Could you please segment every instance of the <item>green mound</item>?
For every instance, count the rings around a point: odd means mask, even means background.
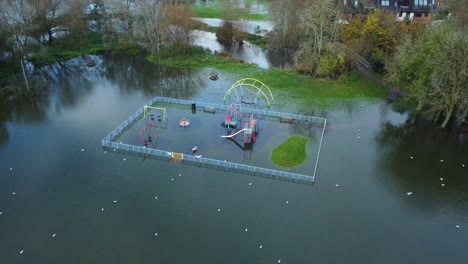
[[[307,153],[306,152],[306,145],[309,141],[309,138],[298,136],[292,136],[280,145],[273,150],[272,155],[272,161],[276,164],[282,167],[293,167],[299,165],[305,161]]]

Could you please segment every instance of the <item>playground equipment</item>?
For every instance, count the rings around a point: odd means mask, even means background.
[[[139,147],[142,143],[144,148],[148,147],[150,145],[154,149],[157,145],[159,138],[159,136],[157,132],[157,129],[153,122],[151,122],[147,125],[139,132],[136,145]]]
[[[228,98],[231,102],[233,101],[238,104],[243,104],[255,106],[260,106],[260,101],[261,99],[265,100],[266,106],[269,108],[273,99],[273,95],[270,89],[262,82],[258,80],[251,78],[246,78],[237,81],[229,88],[224,97],[224,103]],[[234,94],[231,99],[231,93],[234,92]]]
[[[244,133],[244,143],[247,144],[254,143],[256,140],[256,136],[258,132],[258,116],[256,115],[250,115],[250,117],[249,121],[245,122],[244,125],[245,132]]]
[[[226,135],[222,135],[221,137],[229,139],[233,139],[236,136],[242,133],[244,133],[244,144],[250,144],[255,142],[256,140],[256,136],[258,133],[258,115],[254,115],[250,114],[252,115],[248,115],[248,121],[244,122],[243,124],[243,128],[236,132],[232,134]]]
[[[179,124],[180,126],[185,128],[186,127],[190,125],[190,120],[184,117],[185,118],[182,118],[179,120]]]
[[[163,127],[167,126],[167,117],[168,119],[166,108],[147,106],[145,104],[144,109],[144,118],[146,119],[146,123],[153,122],[153,125],[156,125],[156,120],[159,127]]]
[[[237,127],[237,123],[239,118],[239,110],[241,106],[242,105],[232,103],[229,108],[228,108],[226,113],[225,116],[224,126],[227,128],[233,128]]]

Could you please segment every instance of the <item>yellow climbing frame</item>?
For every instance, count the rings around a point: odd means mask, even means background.
[[[271,91],[266,84],[256,79],[250,78],[245,78],[237,81],[229,88],[224,97],[224,101],[225,103],[227,97],[230,96],[231,92],[234,91],[236,95],[237,101],[238,104],[239,102],[239,95],[236,88],[245,86],[253,88],[257,90],[258,91],[256,95],[255,99],[258,99],[259,94],[263,95],[263,96],[267,103],[267,106],[270,107],[270,97],[272,101],[274,99]]]
[[[154,110],[159,110],[163,112],[162,117],[162,121],[165,121],[167,117],[167,115],[166,108],[155,107],[149,106],[144,106],[144,118],[146,118],[146,115],[147,117],[149,111]]]

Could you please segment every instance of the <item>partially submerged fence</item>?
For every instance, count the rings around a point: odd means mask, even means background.
[[[206,158],[199,156],[189,155],[149,148],[126,144],[115,142],[116,139],[143,117],[146,106],[152,106],[157,103],[161,102],[180,105],[194,108],[194,109],[212,113],[223,113],[227,110],[225,105],[212,104],[171,98],[159,97],[155,97],[107,135],[103,138],[101,143],[103,147],[128,154],[169,161],[176,160],[182,163],[199,167],[212,168],[225,171],[234,172],[280,180],[304,184],[313,184],[317,168],[320,151],[323,139],[323,135],[326,125],[326,119],[324,118],[301,115],[249,108],[243,108],[242,113],[258,115],[260,119],[264,119],[293,122],[308,123],[322,126],[323,130],[314,171],[314,175],[311,176],[288,172],[258,167],[220,160]]]

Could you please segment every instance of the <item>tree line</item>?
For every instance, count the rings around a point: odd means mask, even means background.
[[[365,14],[354,14],[351,21],[346,20],[349,16],[344,10],[343,1],[327,0],[274,0],[271,6],[271,14],[275,27],[268,37],[270,48],[279,52],[293,54],[298,62],[297,70],[316,77],[332,77],[349,70],[353,65],[367,61],[370,68],[382,77],[394,83],[406,100],[416,105],[413,110],[427,114],[442,127],[446,127],[452,117],[459,122],[468,122],[468,45],[467,24],[468,0],[452,0],[440,1],[433,14],[434,19],[433,23],[420,23],[407,21],[397,22],[394,14],[382,9],[375,9]]]
[[[347,21],[348,16],[343,0],[271,0],[269,13],[274,27],[265,37],[269,51],[294,56],[297,62],[296,70],[305,74],[321,78],[334,78],[351,69],[356,63],[369,62],[369,66],[378,74],[392,81],[408,99],[416,103],[415,110],[429,113],[444,128],[452,116],[462,122],[466,122],[468,105],[467,72],[467,43],[466,24],[467,0],[441,0],[434,17],[444,19],[433,25],[426,23],[396,22],[394,14],[378,9],[362,14],[354,14],[352,21]],[[102,46],[130,55],[139,53],[158,54],[162,46],[176,46],[175,52],[182,52],[192,43],[191,30],[202,28],[202,24],[194,20],[191,6],[194,0],[98,0],[90,3],[84,0],[0,0],[1,9],[0,16],[0,63],[2,86],[13,82],[7,76],[21,76],[20,61],[37,61],[51,57],[50,52],[60,40],[59,36],[70,36],[87,34],[91,31],[98,34]],[[237,14],[240,4],[240,0],[224,0],[222,6],[224,23],[217,31],[218,39],[226,43],[242,44],[246,37],[245,29],[247,22]],[[81,45],[79,41],[72,40],[66,45]]]

